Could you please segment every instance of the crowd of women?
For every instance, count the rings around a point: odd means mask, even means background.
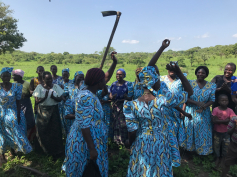
[[[88,70],[85,77],[83,71],[77,71],[74,75],[73,81],[69,79],[70,73],[69,67],[62,70],[62,76],[57,76],[57,66],[53,65],[50,68],[51,72],[45,71],[44,66],[39,66],[36,71],[38,75],[29,82],[24,80],[24,71],[7,67],[2,69],[0,73],[2,81],[0,85],[0,143],[1,163],[7,162],[4,153],[9,149],[13,155],[18,151],[29,153],[33,150],[39,153],[43,153],[53,156],[54,161],[65,155],[65,159],[62,166],[67,176],[82,176],[87,165],[91,160],[98,165],[100,175],[104,177],[108,176],[108,138],[118,145],[122,145],[131,150],[130,160],[128,167],[127,176],[162,176],[173,176],[172,168],[180,166],[181,162],[180,149],[189,152],[195,152],[200,155],[208,155],[213,153],[213,148],[217,158],[216,163],[225,162],[222,177],[226,175],[230,166],[237,160],[237,132],[236,125],[237,119],[236,114],[237,96],[230,91],[235,80],[230,80],[236,69],[235,63],[229,63],[225,66],[224,75],[219,75],[213,78],[211,82],[205,80],[209,74],[207,66],[200,66],[195,69],[196,80],[188,80],[185,73],[181,72],[177,62],[171,62],[166,65],[168,75],[160,76],[159,70],[156,64],[161,54],[169,45],[170,41],[166,39],[146,67],[138,68],[135,72],[136,78],[134,82],[126,81],[126,71],[121,68],[116,71],[116,81],[111,86],[107,85],[113,74],[117,63],[117,59],[114,52],[110,53],[113,63],[105,74],[101,68],[93,68]],[[34,110],[32,109],[31,96],[35,98]],[[65,148],[62,139],[66,139]],[[10,83],[11,77],[16,82]]]

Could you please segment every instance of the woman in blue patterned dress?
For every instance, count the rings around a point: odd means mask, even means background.
[[[208,76],[209,72],[208,68],[205,66],[199,66],[195,71],[196,77],[197,75],[197,80],[191,80],[189,81],[193,89],[194,94],[188,99],[185,112],[192,114],[193,120],[189,120],[188,118],[185,118],[185,139],[181,146],[188,151],[196,151],[200,155],[208,155],[213,152],[212,143],[212,132],[211,115],[210,106],[215,102],[215,98],[216,84],[207,81],[204,79]]]
[[[81,81],[84,81],[84,73],[81,71],[77,71],[74,75],[74,79],[72,80],[72,84],[70,85],[68,89],[69,93],[69,96],[64,105],[64,112],[65,126],[65,130],[67,136],[69,134],[70,128],[74,121],[75,117],[75,98],[79,92],[80,90],[80,85]]]
[[[175,94],[181,91],[184,91],[183,85],[181,79],[177,76],[176,72],[172,70],[168,70],[168,75],[163,76],[162,75],[160,79],[161,83],[161,89],[165,88],[169,88],[167,89],[174,94]],[[180,107],[172,108],[173,110],[169,112],[171,113],[170,117],[172,120],[173,126],[175,130],[175,133],[179,143],[181,143],[184,141],[185,137],[184,129],[181,120],[180,110],[185,116],[191,117],[192,116],[182,110],[184,109],[183,106],[185,105],[180,105]],[[170,62],[170,64],[176,63],[174,62]],[[188,75],[184,73],[184,77]]]
[[[59,104],[58,103],[60,114],[62,126],[63,135],[67,136],[66,135],[66,125],[64,115],[65,110],[64,109],[64,105],[66,101],[69,97],[69,88],[73,81],[74,80],[69,80],[69,76],[70,76],[69,72],[69,68],[67,68],[62,70],[62,79],[58,81],[59,82],[55,84],[59,85],[63,90],[64,88],[63,99]]]
[[[104,114],[99,100],[96,94],[97,91],[103,89],[105,86],[105,76],[104,72],[100,69],[96,68],[91,68],[87,73],[85,79],[85,84],[88,86],[86,90],[81,90],[75,99],[76,101],[76,117],[69,134],[67,138],[66,161],[66,176],[81,177],[86,165],[89,160],[95,160],[98,166],[102,177],[108,177],[108,153],[107,148],[108,129],[103,120]]]
[[[176,138],[173,127],[169,118],[169,113],[172,109],[171,108],[178,106],[186,101],[188,97],[188,93],[192,93],[190,85],[188,88],[188,92],[184,91],[174,94],[168,91],[163,95],[156,95],[156,90],[158,90],[160,86],[159,76],[156,72],[154,67],[150,66],[144,68],[139,75],[139,82],[143,87],[143,95],[137,99],[132,101],[126,101],[124,104],[124,114],[126,118],[126,123],[129,133],[129,140],[128,144],[131,145],[131,153],[128,170],[127,177],[143,176],[156,177],[154,176],[167,177],[173,176],[172,170],[172,166],[178,167],[181,162],[177,139]],[[176,64],[174,67],[181,77],[182,73]]]
[[[26,129],[26,125],[25,118],[20,106],[20,101],[22,93],[22,85],[17,83],[12,83],[10,82],[12,69],[14,68],[9,68],[7,67],[2,69],[0,73],[3,83],[0,84],[0,113],[1,111],[0,120],[0,152],[2,155],[0,162],[0,163],[4,163],[6,160],[4,154],[7,150],[13,149],[17,151],[22,151],[20,152],[28,153],[32,151],[32,148],[29,141],[28,142],[27,136],[25,131]]]
[[[57,66],[56,65],[52,65],[50,68],[50,70],[52,74],[53,80],[53,84],[57,84],[62,78],[62,77],[57,75]]]

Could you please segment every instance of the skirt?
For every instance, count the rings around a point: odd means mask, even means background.
[[[58,105],[46,106],[38,105],[37,113],[36,126],[36,136],[38,140],[39,144],[39,145],[46,154],[53,155],[59,154],[64,152],[62,137],[62,131],[60,117],[58,107]]]

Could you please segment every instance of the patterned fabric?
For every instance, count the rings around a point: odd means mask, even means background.
[[[58,105],[46,106],[38,105],[38,112],[36,122],[35,121],[36,127],[36,135],[40,146],[45,153],[50,155],[54,155],[59,154],[63,152],[63,147],[62,134],[60,118],[58,109]]]
[[[230,121],[227,127],[228,130],[233,128],[235,126],[236,122],[235,122],[237,119],[237,117],[233,117]],[[231,134],[231,138],[232,142],[237,143],[237,129],[236,127],[232,135]]]
[[[143,87],[145,87],[150,90],[153,95],[156,95],[156,91],[152,88],[155,84],[160,78],[160,77],[156,72],[155,68],[152,66],[147,66],[146,68],[145,66],[139,74],[139,78],[141,83],[142,83]]]
[[[6,68],[2,68],[1,72],[0,70],[0,75],[5,72],[7,72],[11,74],[13,70],[13,67],[8,68],[10,67],[4,67]]]
[[[116,85],[118,84],[118,81],[117,81],[113,83],[112,84],[110,88],[110,91],[112,94],[113,95],[117,93],[117,95],[115,99],[116,100],[124,99],[124,95],[127,94],[128,97],[132,97],[133,95],[133,86],[132,82],[125,81],[123,85],[121,86]]]
[[[183,124],[180,118],[180,112],[178,111],[174,108],[173,107],[170,115],[169,115],[173,124],[173,125],[175,132],[177,138],[179,143],[182,143],[184,141],[185,137],[185,132]],[[169,88],[167,89],[174,94],[179,93],[177,92],[183,91],[183,86],[181,81],[177,76],[173,81],[173,82],[170,81],[167,75],[163,76],[161,76],[160,81],[161,81],[160,86],[160,88],[161,90]],[[183,108],[183,105],[180,105],[180,108]]]
[[[55,79],[54,78],[52,83],[54,84],[58,84],[59,81],[63,79],[61,78],[63,77],[59,76]]]
[[[126,124],[129,132],[137,131],[136,138],[131,147],[131,153],[128,170],[127,177],[142,176],[146,176],[153,177],[158,176],[162,177],[173,176],[172,171],[172,166],[178,167],[181,162],[178,144],[172,125],[169,118],[169,112],[173,109],[169,109],[179,105],[187,101],[188,96],[187,92],[180,92],[176,94],[172,94],[171,92],[167,92],[165,96],[158,96],[147,104],[144,102],[138,101],[138,99],[131,101],[126,101],[124,104],[124,114],[126,118]]]
[[[64,107],[65,113],[64,111],[64,116],[71,114],[75,114],[75,100],[73,97],[72,99],[68,99],[65,103]],[[74,121],[74,119],[65,119],[65,127],[66,135],[68,135],[70,131],[70,129]]]
[[[110,92],[112,92],[112,96],[113,95],[117,93],[114,103],[112,103],[112,108],[111,127],[113,129],[112,133],[114,137],[113,136],[114,141],[118,144],[124,144],[128,137],[128,134],[126,125],[125,118],[123,114],[123,105],[124,101],[119,101],[120,99],[124,99],[124,95],[127,94],[129,98],[133,96],[133,87],[131,82],[127,82],[126,80],[122,86],[117,86],[117,82],[119,81],[117,81],[113,83],[110,88]]]
[[[210,107],[209,107],[202,111],[202,113],[197,113],[196,111],[201,108],[195,105],[187,103],[186,110],[185,109],[186,112],[191,114],[193,118],[194,119],[190,120],[186,117],[185,118],[185,139],[183,143],[180,145],[189,151],[195,151],[200,155],[207,155],[212,153],[213,152],[212,143],[212,131],[211,114]],[[206,103],[210,101],[215,101],[215,96],[216,84],[209,82],[207,82],[205,86],[201,89],[199,87],[196,81],[197,80],[191,80],[189,81],[193,89],[193,94],[190,98],[195,101],[201,102],[205,102]]]
[[[236,76],[232,76],[231,79],[231,94],[233,95],[237,95],[237,77]]]
[[[62,74],[64,72],[68,72],[69,73],[70,72],[69,68],[66,68],[62,70]]]
[[[214,147],[213,145],[214,151],[217,157],[221,157],[222,154],[222,157],[225,157],[227,153],[229,145],[230,145],[230,136],[227,132],[223,133],[217,132],[214,131]]]
[[[107,127],[103,121],[104,114],[102,110],[102,107],[99,100],[97,96],[87,90],[82,90],[78,95],[76,99],[76,111],[75,109],[76,116],[75,120],[72,126],[69,134],[67,138],[66,153],[66,177],[73,176],[82,176],[84,170],[88,160],[90,156],[88,147],[84,139],[82,134],[81,129],[90,128],[91,136],[94,142],[95,147],[98,154],[98,157],[96,161],[99,167],[100,172],[102,177],[108,177],[108,153],[107,140],[108,136],[107,131],[108,133]]]
[[[26,133],[26,124],[23,112],[21,112],[20,117],[21,115],[21,120],[20,124],[18,124],[17,115],[17,109],[16,100],[20,100],[21,99],[22,91],[22,84],[12,83],[12,87],[9,91],[5,91],[1,85],[0,86],[0,154],[4,153],[11,148],[15,149],[16,151],[20,151],[26,153],[32,152],[32,148],[27,138]]]
[[[65,110],[64,107],[65,102],[62,99],[62,101],[58,103],[60,115],[62,127],[63,135],[67,134],[66,133],[66,125],[64,115]],[[65,100],[69,99],[69,88],[72,84],[72,80],[69,80],[69,82],[65,83],[63,79],[61,79],[58,83],[59,86],[64,87],[64,91],[63,96],[67,99]]]
[[[85,74],[81,71],[77,71],[74,75],[74,77],[72,81],[72,83],[75,83],[75,78],[76,76],[82,74],[83,75]]]

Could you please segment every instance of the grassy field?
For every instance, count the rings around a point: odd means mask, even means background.
[[[35,154],[33,151],[29,154],[25,155],[19,152],[16,157],[11,156],[10,152],[6,153],[8,161],[0,170],[0,177],[24,177],[43,176],[36,173],[26,169],[24,169],[20,166],[30,167],[36,169],[53,177],[62,177],[66,175],[61,171],[61,166],[64,158],[62,158],[55,162],[52,161],[52,157],[41,155]],[[179,177],[219,177],[219,172],[213,169],[214,165],[213,163],[214,159],[213,155],[203,157],[199,156],[193,155],[191,160],[187,162],[183,162],[181,166],[177,168],[174,168],[174,176]],[[129,151],[122,147],[118,148],[111,142],[109,144],[109,176],[114,177],[121,177],[126,176],[129,158]],[[223,69],[226,63],[230,62],[237,63],[237,58],[228,58],[230,59],[216,57],[216,59],[212,58],[208,60],[206,65],[209,69],[210,73],[207,79],[209,82],[216,75],[223,74]],[[28,81],[32,78],[37,76],[36,71],[37,66],[42,65],[35,62],[23,62],[19,63],[15,63],[12,67],[15,69],[21,69],[25,71],[24,79]],[[76,71],[83,71],[85,74],[88,69],[94,67],[98,67],[99,63],[91,65],[82,64],[78,65],[58,65],[58,75],[61,75],[61,70],[64,68],[70,68],[70,79],[72,79]],[[186,58],[185,62],[187,67],[181,69],[188,74],[188,79],[196,79],[194,72],[196,67],[204,64],[200,62],[195,62],[192,68],[189,62]],[[137,66],[133,65],[127,65],[125,64],[123,68],[126,70],[127,74],[126,81],[135,81],[135,76],[134,72]],[[165,66],[167,62],[163,58],[156,64],[159,68],[161,75],[166,75],[167,73]],[[237,176],[237,166],[233,166],[231,169],[230,175]],[[108,84],[111,85],[116,79],[114,74],[111,80]],[[51,64],[47,64],[49,65],[44,65],[46,71],[49,71]],[[107,70],[109,66],[105,66],[104,71],[108,71]],[[122,67],[121,65],[117,65],[117,69]],[[8,65],[4,65],[1,67],[5,67]]]

